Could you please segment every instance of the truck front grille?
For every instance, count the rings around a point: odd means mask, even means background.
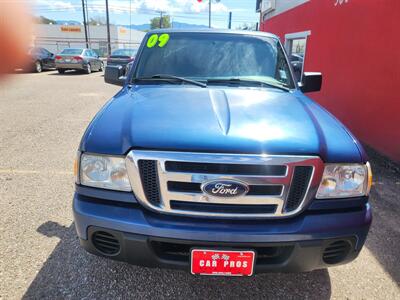
[[[140,203],[146,207],[162,213],[196,216],[248,218],[283,217],[296,214],[303,210],[315,194],[323,172],[323,162],[319,157],[307,156],[281,156],[195,153],[142,151],[133,150],[127,155],[127,166],[134,193]],[[209,182],[220,181],[225,181],[239,182],[247,187],[246,193],[233,197],[218,197],[208,194],[203,186]]]
[[[158,176],[157,167],[157,161],[153,160],[139,160],[140,179],[142,183],[144,192],[147,200],[151,202],[154,205],[160,205],[160,193]]]
[[[215,174],[238,175],[253,175],[276,176],[283,176],[286,174],[287,168],[286,166],[268,165],[258,165],[240,164],[206,163],[182,162],[166,161],[165,166],[166,171],[171,172],[201,173],[206,174]]]
[[[256,205],[234,204],[233,205],[227,204],[211,204],[207,203],[187,202],[170,200],[171,209],[175,210],[199,212],[212,213],[224,213],[247,214],[261,214],[259,213],[268,214],[274,214],[277,208],[277,205]]]
[[[254,195],[258,195],[277,196],[281,195],[283,190],[283,185],[249,185],[249,192],[246,194],[249,196]],[[201,183],[184,182],[168,181],[167,184],[168,190],[172,192],[185,192],[198,193],[202,193],[201,187]]]
[[[293,179],[291,184],[289,194],[286,202],[285,209],[286,213],[297,209],[305,195],[307,191],[308,184],[311,178],[312,174],[313,168],[309,166],[296,166],[294,169]]]

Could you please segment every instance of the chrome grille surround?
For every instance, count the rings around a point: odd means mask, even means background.
[[[194,153],[190,152],[167,152],[153,151],[131,150],[126,158],[126,164],[133,191],[138,201],[145,207],[157,212],[168,214],[222,218],[245,218],[249,219],[260,218],[272,218],[287,217],[299,214],[315,195],[321,180],[324,168],[324,162],[317,156],[258,155],[247,154]],[[283,185],[283,192],[278,196],[256,195],[252,196],[246,195],[230,198],[213,197],[202,193],[180,192],[173,192],[168,190],[167,181],[202,183],[213,180],[235,180],[251,185]],[[168,172],[165,168],[165,161],[230,164],[283,165],[287,167],[285,176],[238,175],[190,173],[182,172]],[[229,213],[177,210],[171,208],[170,201],[179,201],[209,204],[264,205],[268,204],[277,205],[276,213]],[[295,166],[311,166],[313,171],[305,195],[300,204],[295,210],[285,213],[285,206],[293,175]],[[157,161],[157,166],[160,194],[160,205],[156,205],[147,200],[141,179],[138,160],[152,160]]]

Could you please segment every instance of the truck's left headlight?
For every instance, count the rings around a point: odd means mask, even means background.
[[[320,199],[333,198],[337,198],[356,197],[368,195],[372,184],[372,172],[369,163],[364,164],[329,164],[325,165],[323,176],[317,193],[316,198]]]
[[[129,180],[125,163],[125,158],[90,154],[82,154],[80,161],[80,182],[82,185],[113,190],[124,191],[132,191]]]

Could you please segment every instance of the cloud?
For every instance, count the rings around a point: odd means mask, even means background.
[[[196,0],[130,0],[132,1],[124,0],[113,0],[109,2],[109,8],[110,12],[118,14],[127,13],[131,10],[132,13],[147,13],[162,11],[172,15],[178,13],[199,13],[208,11],[208,1],[204,0],[201,4]],[[36,0],[36,5],[42,8],[60,11],[73,11],[80,10],[80,2],[73,3],[68,0],[58,0],[54,1],[50,0]],[[90,0],[88,3],[89,12],[101,13],[105,12],[105,0]],[[212,6],[212,12],[227,12],[228,8],[221,2],[214,2]]]
[[[175,0],[175,6],[179,11],[180,12],[184,12],[188,13],[193,12],[198,13],[203,12],[207,12],[209,8],[208,7],[208,1],[204,1],[200,3],[196,0]],[[226,12],[229,10],[228,9],[223,3],[219,2],[217,3],[213,3],[212,6],[212,11],[215,12]]]
[[[44,0],[36,0],[35,2],[35,6],[39,6],[41,8],[60,11],[75,11],[76,9],[74,5],[73,5],[71,1],[64,1],[58,0],[60,1]]]

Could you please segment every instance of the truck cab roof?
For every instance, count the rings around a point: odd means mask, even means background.
[[[277,35],[270,33],[258,31],[240,30],[217,29],[210,28],[192,29],[180,29],[168,28],[165,28],[161,29],[155,29],[148,32],[147,35],[162,33],[206,33],[227,34],[248,35],[257,36],[261,36],[279,39]]]

